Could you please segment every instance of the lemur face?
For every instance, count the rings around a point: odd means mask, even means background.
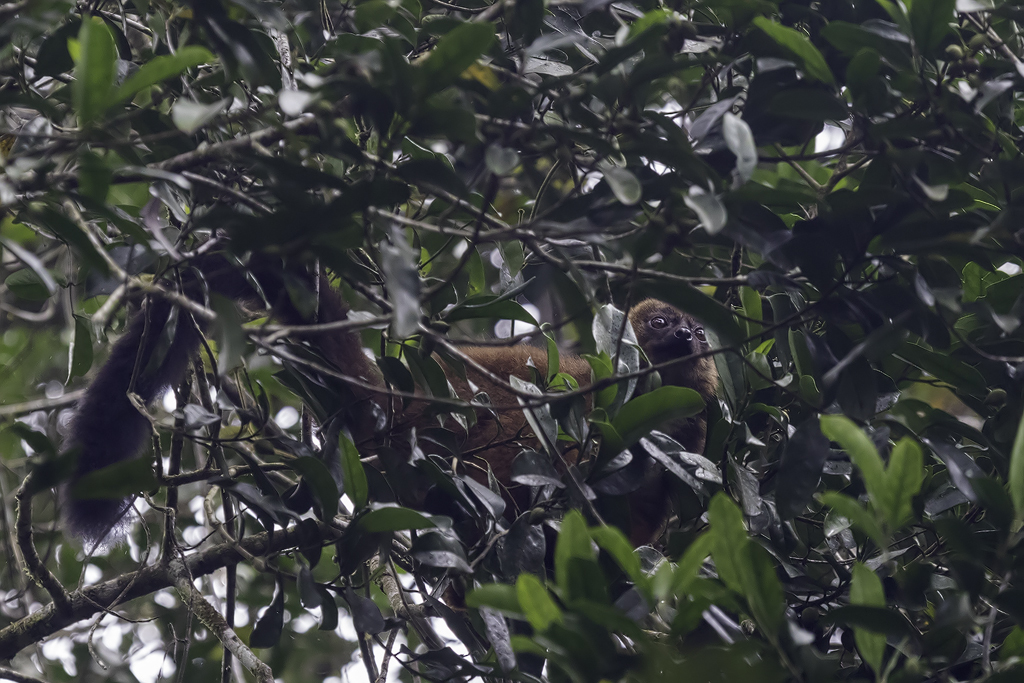
[[[691,316],[672,306],[656,300],[649,299],[640,303],[631,311],[630,316],[638,341],[652,363],[659,363],[674,359],[688,356],[708,350],[709,346],[703,325]]]

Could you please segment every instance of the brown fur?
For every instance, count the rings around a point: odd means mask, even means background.
[[[547,367],[547,350],[526,346],[508,347],[466,347],[461,352],[505,382],[499,383],[467,364],[466,375],[474,388],[449,368],[445,370],[459,398],[469,402],[477,392],[484,392],[498,409],[478,408],[477,423],[466,436],[463,448],[466,473],[486,485],[488,466],[505,491],[505,498],[511,512],[522,512],[528,503],[526,488],[512,483],[512,463],[523,449],[543,450],[522,412],[516,408],[516,396],[508,389],[507,378],[512,375],[522,379],[531,379],[528,359],[543,375]],[[650,363],[659,364],[708,349],[707,343],[694,338],[689,349],[684,342],[675,339],[665,340],[665,332],[683,328],[694,331],[702,330],[702,325],[690,316],[661,301],[648,298],[631,309],[629,319],[641,347]],[[636,546],[650,542],[663,526],[668,508],[668,482],[664,470],[648,462],[649,473],[641,490],[629,496],[631,539]],[[709,355],[689,362],[677,363],[661,370],[662,384],[688,387],[696,390],[707,403],[716,396],[718,378],[714,363]],[[663,430],[682,444],[690,452],[703,453],[707,420],[705,412],[697,416],[678,420],[664,426]],[[582,388],[591,384],[591,367],[579,356],[564,353],[559,355],[560,371],[573,376]],[[407,416],[414,424],[418,422],[419,407],[411,406]],[[574,464],[579,454],[574,450],[562,454],[566,462]],[[655,318],[664,318],[665,326],[660,332],[649,324]],[[555,466],[564,469],[560,462]]]
[[[65,517],[76,536],[95,544],[120,525],[131,499],[94,502],[77,500],[71,493],[75,481],[91,471],[141,455],[148,433],[148,423],[125,398],[137,368],[151,365],[154,344],[144,338],[145,318],[137,317],[100,371],[77,408],[68,448],[79,447],[78,469],[65,489]],[[500,381],[466,364],[467,382],[449,367],[446,373],[459,398],[469,402],[478,391],[486,392],[493,408],[478,407],[476,424],[470,429],[463,446],[464,471],[486,484],[488,467],[502,486],[513,491],[512,463],[524,448],[542,450],[507,384],[508,376],[530,379],[529,361],[543,373],[547,370],[547,350],[520,347],[464,347],[463,352]],[[351,330],[325,330],[303,336],[339,371],[359,382],[349,384],[353,406],[347,420],[359,444],[373,448],[381,436],[374,433],[376,407],[389,408],[399,423],[428,427],[427,401],[414,401],[402,411],[402,400],[388,401],[383,378],[375,363],[364,354],[359,335]],[[629,319],[647,359],[655,365],[707,349],[706,343],[687,345],[665,335],[677,329],[698,330],[699,322],[665,303],[649,299],[632,308]],[[290,324],[327,323],[348,319],[348,305],[335,290],[306,279],[310,289],[319,289],[319,303],[312,319],[292,305],[280,266],[269,256],[252,260],[250,268],[278,319]],[[638,544],[649,541],[664,521],[668,497],[665,473],[650,462],[644,463],[645,486],[629,500],[633,515],[631,538]],[[198,350],[200,337],[191,326],[181,324],[173,344],[157,368],[135,383],[135,390],[147,401],[153,400],[165,386],[177,386],[186,371],[189,358]],[[210,290],[244,302],[263,303],[249,280],[220,255],[199,258],[193,265],[202,272]],[[661,372],[663,383],[692,387],[708,401],[714,397],[718,380],[712,361],[706,357],[664,368]],[[707,417],[703,415],[670,424],[667,431],[690,451],[703,452]],[[584,387],[591,383],[591,368],[580,356],[561,354],[560,369]],[[157,299],[149,325],[151,338],[160,334],[171,309],[170,304]],[[506,496],[511,508],[521,510],[527,503],[523,486]],[[197,295],[198,281],[188,278],[185,293]],[[564,461],[575,464],[579,453],[567,452]]]

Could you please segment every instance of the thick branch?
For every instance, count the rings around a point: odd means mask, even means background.
[[[21,650],[77,622],[91,617],[100,612],[111,609],[123,602],[148,595],[173,585],[172,575],[166,566],[150,565],[136,572],[128,573],[111,580],[68,594],[70,608],[64,612],[57,610],[52,603],[40,610],[0,630],[0,661],[11,659]],[[275,531],[272,541],[265,532],[228,544],[220,544],[186,558],[185,565],[189,576],[196,577],[207,575],[221,568],[241,562],[243,558],[236,547],[253,555],[262,556],[277,553],[309,543],[310,538],[297,528],[291,528],[284,531]],[[331,542],[337,539],[339,532],[321,524],[318,528],[323,542]]]

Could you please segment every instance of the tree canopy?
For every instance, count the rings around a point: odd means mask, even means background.
[[[1024,390],[1023,182],[1024,60],[1020,3],[1000,0],[633,0],[192,0],[24,0],[0,4],[0,539],[0,677],[15,680],[446,680],[653,681],[1019,680],[1024,654]],[[207,340],[188,380],[150,408],[154,435],[149,455],[89,477],[95,495],[139,494],[124,543],[85,550],[62,530],[55,487],[68,477],[71,457],[61,446],[73,404],[142,300],[167,299],[205,325]],[[396,464],[327,427],[345,404],[350,378],[326,372],[315,347],[290,328],[212,292],[189,301],[179,287],[198,255],[224,252],[244,268],[253,254],[277,255],[339,290],[390,388],[433,400],[437,426],[414,433],[394,424],[385,439],[404,439],[413,457]],[[510,521],[496,486],[481,486],[461,469],[454,423],[470,424],[476,414],[450,390],[461,342],[522,342],[587,356],[596,384],[580,391],[541,368],[509,389],[534,408],[531,426],[584,453],[577,467],[556,466],[557,453],[526,452],[516,460],[515,479],[536,488],[537,507]],[[695,409],[688,394],[662,391],[630,397],[659,380],[628,339],[621,312],[652,295],[704,321],[721,381],[703,454],[688,453],[657,430],[667,415]],[[673,475],[673,516],[657,543],[636,549],[591,504],[627,485],[612,475],[642,451]],[[288,291],[296,308],[310,303],[310,289],[298,281]]]

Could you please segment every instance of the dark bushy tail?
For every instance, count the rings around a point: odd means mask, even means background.
[[[131,499],[86,499],[74,495],[75,482],[93,471],[140,456],[151,433],[149,421],[130,402],[127,395],[130,388],[148,405],[166,389],[180,383],[201,341],[201,333],[191,318],[163,299],[152,298],[147,308],[130,322],[127,332],[113,347],[109,357],[79,401],[71,425],[65,449],[79,451],[75,473],[61,491],[66,528],[90,548],[102,543],[113,532],[112,541],[124,526]],[[305,336],[333,366],[370,384],[382,385],[376,366],[364,355],[358,334],[351,330],[329,330]],[[209,290],[231,298],[261,305],[263,301],[244,272],[221,255],[206,255],[190,264],[201,273]],[[290,301],[279,258],[255,255],[248,266],[248,273],[254,276],[267,300],[272,304],[275,317],[290,325],[308,322]],[[349,308],[337,292],[325,284],[319,290],[318,323],[346,320]],[[378,398],[371,392],[351,386],[351,399],[366,404]],[[198,281],[183,270],[186,293],[198,294]],[[310,291],[316,290],[309,280]]]
[[[63,486],[61,494],[65,524],[68,531],[79,538],[90,548],[103,542],[104,538],[123,527],[132,499],[82,498],[73,493],[74,484],[83,476],[99,469],[137,457],[143,449],[151,432],[150,423],[129,401],[128,392],[130,388],[148,405],[167,388],[180,382],[200,342],[200,334],[190,316],[185,315],[164,300],[153,299],[143,312],[133,318],[126,332],[113,347],[109,356],[78,403],[65,449],[78,451],[76,469],[71,481]],[[174,328],[172,341],[167,345],[171,324]],[[137,376],[134,386],[130,387],[133,375]]]

